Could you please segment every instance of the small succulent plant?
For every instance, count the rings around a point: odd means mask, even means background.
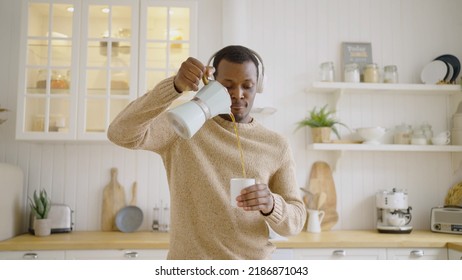
[[[46,190],[42,189],[37,193],[37,190],[34,191],[34,194],[32,200],[29,196],[29,202],[31,209],[37,220],[38,219],[47,219],[51,206],[51,200],[48,196]]]

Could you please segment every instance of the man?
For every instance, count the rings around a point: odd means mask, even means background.
[[[108,130],[108,136],[111,141],[126,148],[150,150],[160,155],[166,169],[171,198],[170,245],[168,259],[268,259],[276,247],[268,240],[269,226],[276,232],[284,236],[299,234],[306,220],[306,211],[299,193],[294,172],[295,168],[290,148],[286,140],[280,135],[265,128],[250,116],[250,112],[256,95],[258,79],[262,79],[258,56],[250,49],[240,46],[227,46],[214,55],[213,68],[205,66],[195,58],[188,58],[181,66],[177,74],[161,82],[152,90],[134,101],[115,118]],[[242,177],[241,161],[233,126],[229,115],[219,115],[205,122],[202,128],[190,139],[184,139],[178,136],[167,121],[165,112],[171,103],[185,91],[197,91],[203,75],[209,76],[212,72],[216,80],[227,88],[232,102],[231,111],[236,120],[248,178],[255,178],[257,183],[244,189],[237,198],[238,207],[232,207],[230,201],[230,178]]]

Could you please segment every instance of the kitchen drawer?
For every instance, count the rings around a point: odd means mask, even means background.
[[[462,251],[460,251],[453,249],[448,249],[448,259],[451,260],[462,260]]]
[[[318,249],[293,249],[293,255],[294,259],[303,260],[381,260],[386,259],[386,249],[382,248],[320,248]]]
[[[0,251],[0,259],[3,260],[61,260],[65,259],[65,251]]]
[[[387,259],[394,260],[448,260],[448,252],[446,248],[387,248]]]
[[[271,258],[273,260],[293,260],[294,258],[294,250],[292,249],[277,249],[272,253]]]
[[[132,250],[72,250],[66,251],[66,259],[83,260],[122,260],[126,259],[141,260],[165,260],[167,257],[168,250],[161,250],[159,249],[155,250],[137,249]]]

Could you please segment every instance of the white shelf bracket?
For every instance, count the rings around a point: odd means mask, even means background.
[[[338,150],[333,153],[334,156],[333,161],[334,163],[332,167],[332,172],[335,172],[337,170],[339,163],[341,159],[344,154],[345,151],[343,150]]]
[[[338,109],[338,104],[341,97],[344,93],[344,89],[338,89],[334,91],[333,91],[330,98],[332,99],[328,101],[330,105],[331,103],[333,110],[337,111]]]

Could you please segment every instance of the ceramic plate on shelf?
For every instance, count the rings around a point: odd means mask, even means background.
[[[127,206],[118,211],[117,216],[116,214],[115,222],[118,229],[122,232],[133,232],[137,230],[141,225],[143,220],[143,214],[142,210],[138,207],[134,206]]]
[[[461,65],[459,59],[453,55],[447,54],[439,56],[434,60],[437,61],[442,61],[448,64],[448,67],[452,68],[452,73],[447,77],[446,81],[450,83],[454,83],[456,80],[459,74],[461,69]]]
[[[448,69],[447,64],[444,62],[440,60],[434,60],[426,65],[423,69],[421,73],[421,79],[423,83],[428,84],[436,84],[441,81],[444,81],[445,76],[447,75]]]

